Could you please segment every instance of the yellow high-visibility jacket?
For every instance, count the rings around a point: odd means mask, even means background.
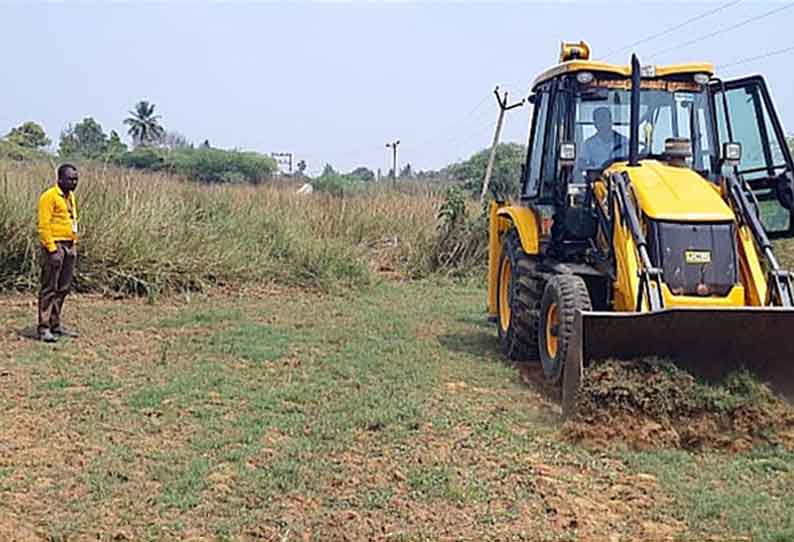
[[[51,253],[56,250],[56,241],[77,241],[77,235],[78,213],[75,195],[72,191],[67,198],[57,184],[43,193],[39,199],[38,210],[38,232],[42,246]]]

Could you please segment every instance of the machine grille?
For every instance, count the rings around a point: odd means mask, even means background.
[[[734,223],[675,223],[649,220],[649,251],[653,264],[663,270],[663,279],[674,295],[707,296],[725,296],[738,283],[738,275]]]

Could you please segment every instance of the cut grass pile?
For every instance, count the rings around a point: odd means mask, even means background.
[[[664,447],[668,448],[701,449],[717,448],[734,451],[747,450],[761,444],[784,447],[794,451],[794,408],[747,372],[735,372],[717,385],[709,385],[698,382],[688,373],[661,359],[630,362],[609,361],[598,363],[586,370],[577,417],[566,426],[566,436],[572,441],[598,446],[626,446],[638,449]]]

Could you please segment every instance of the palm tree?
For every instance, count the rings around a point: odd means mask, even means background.
[[[135,146],[144,146],[160,139],[163,136],[165,129],[158,123],[162,116],[154,114],[155,104],[152,104],[144,99],[136,104],[134,110],[129,112],[131,116],[123,120],[124,124],[129,126],[128,133],[132,138]]]

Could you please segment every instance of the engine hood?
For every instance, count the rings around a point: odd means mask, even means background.
[[[640,167],[627,167],[625,163],[615,164],[609,171],[627,172],[639,206],[644,214],[655,220],[682,222],[712,222],[735,221],[735,214],[722,198],[718,187],[688,168],[672,166],[655,160],[643,160]]]

